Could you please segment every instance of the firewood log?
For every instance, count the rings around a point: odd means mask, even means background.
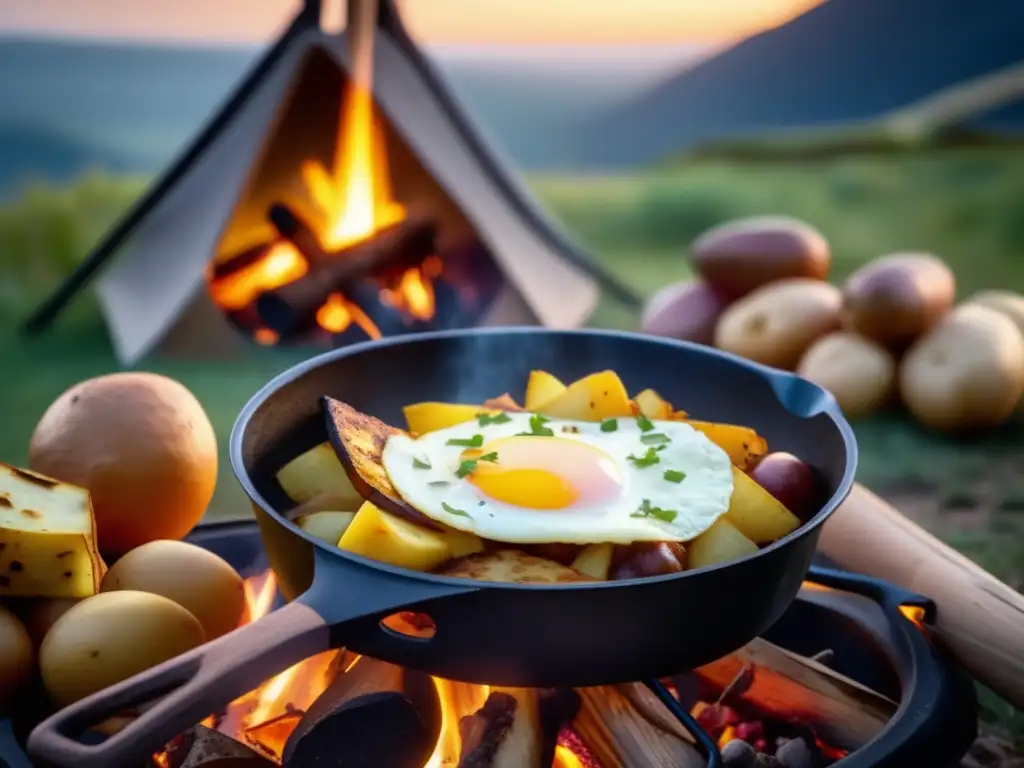
[[[217,731],[198,724],[190,731],[178,738],[166,752],[166,765],[170,768],[273,768],[274,763],[238,741]]]

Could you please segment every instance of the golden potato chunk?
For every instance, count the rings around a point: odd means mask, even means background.
[[[298,518],[297,523],[301,529],[313,536],[333,546],[337,546],[342,536],[354,520],[356,513],[340,511],[320,511]]]
[[[628,417],[633,415],[630,399],[622,382],[616,373],[610,370],[592,374],[575,381],[560,395],[538,409],[540,413],[550,417],[570,420],[597,421],[614,417]]]
[[[574,570],[598,580],[608,580],[612,562],[615,545],[610,543],[599,543],[585,546],[572,562],[570,567]]]
[[[423,528],[382,510],[371,502],[367,501],[361,507],[341,537],[337,545],[340,549],[384,563],[416,571],[431,571],[450,559],[450,550],[443,534]]]
[[[719,519],[713,526],[690,542],[688,549],[688,569],[694,569],[734,560],[758,551],[757,545],[726,519]]]
[[[353,485],[334,450],[329,442],[324,442],[307,451],[286,464],[277,474],[278,481],[285,493],[297,504],[302,504],[322,495],[328,495],[339,509],[352,510],[358,509],[363,500]]]
[[[785,536],[799,527],[801,521],[780,502],[740,469],[733,467],[734,488],[729,507],[724,518],[746,537],[756,544],[767,544]]]
[[[733,464],[744,470],[750,469],[762,457],[768,452],[768,445],[766,440],[749,427],[727,424],[691,420],[687,419],[683,422],[701,432],[728,454]]]
[[[558,378],[547,372],[539,370],[535,370],[530,373],[526,387],[525,400],[525,407],[527,411],[536,412],[550,402],[564,393],[567,388]]]

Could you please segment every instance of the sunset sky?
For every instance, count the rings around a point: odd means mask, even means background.
[[[614,44],[669,43],[678,41],[725,42],[786,21],[822,0],[398,0],[404,17],[415,37],[430,44]],[[108,38],[162,39],[217,42],[253,42],[269,39],[299,4],[294,0],[0,0],[0,32],[24,32],[97,36]]]

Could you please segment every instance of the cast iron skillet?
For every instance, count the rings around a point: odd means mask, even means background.
[[[795,597],[810,564],[823,522],[849,494],[858,454],[852,432],[831,395],[806,380],[702,346],[628,333],[507,328],[424,334],[347,347],[310,359],[272,380],[243,408],[230,439],[234,472],[251,499],[272,567],[290,604],[267,617],[66,708],[39,726],[28,740],[31,754],[56,765],[100,768],[136,764],[179,733],[273,675],[311,655],[338,646],[445,677],[469,682],[521,686],[609,684],[665,675],[705,664],[742,646],[774,624]],[[829,496],[821,510],[798,530],[747,558],[707,569],[629,581],[549,586],[487,583],[410,572],[339,551],[307,535],[281,514],[288,505],[274,477],[285,462],[326,438],[320,399],[327,394],[393,424],[403,424],[401,406],[418,401],[480,402],[504,392],[522,393],[530,369],[549,370],[567,381],[604,368],[618,372],[631,393],[650,386],[698,418],[752,426],[766,437],[772,450],[790,451],[815,467]],[[85,746],[77,738],[90,724],[159,696],[164,696],[129,726],[99,746]],[[412,606],[434,618],[436,635],[419,640],[386,628],[380,619]]]

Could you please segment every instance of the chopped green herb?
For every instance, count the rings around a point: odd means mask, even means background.
[[[413,457],[413,464],[414,468],[421,469],[432,469],[431,465],[428,461]]]
[[[678,470],[669,469],[665,471],[663,476],[665,480],[674,483],[680,483],[686,478],[686,473]]]
[[[608,433],[615,432],[618,428],[618,421],[612,417],[601,422],[600,427],[601,431]]]
[[[671,442],[669,437],[662,433],[645,433],[647,434],[642,434],[640,438],[642,443],[646,445],[663,445]]]
[[[631,454],[627,457],[628,460],[633,462],[637,467],[646,467],[651,466],[660,462],[660,459],[655,448],[651,447],[647,451],[643,456],[638,457]]]
[[[444,502],[442,502],[442,508],[450,514],[454,515],[467,517],[471,517],[468,513],[463,510],[455,508],[451,506]]]
[[[673,522],[677,516],[677,512],[672,510],[668,510],[651,505],[650,500],[644,499],[638,511],[631,514],[631,517],[640,518],[652,517],[667,523]]]
[[[467,439],[453,438],[448,440],[446,445],[478,448],[482,446],[484,439],[482,434],[476,434]]]
[[[530,432],[517,433],[521,436],[554,436],[553,430],[543,425],[549,421],[549,419],[539,414],[533,414],[530,419]]]
[[[463,478],[471,474],[476,468],[478,461],[477,459],[469,459],[467,460],[463,460],[456,471],[456,476],[459,478]]]
[[[651,422],[645,415],[641,414],[636,417],[636,422],[641,431],[646,432],[653,430],[655,425]]]
[[[491,452],[478,457],[477,461],[483,461],[493,463],[498,463],[498,456],[497,452]]]
[[[478,423],[481,427],[495,424],[502,424],[510,422],[511,419],[506,412],[500,412],[496,414],[480,413],[477,417]]]

